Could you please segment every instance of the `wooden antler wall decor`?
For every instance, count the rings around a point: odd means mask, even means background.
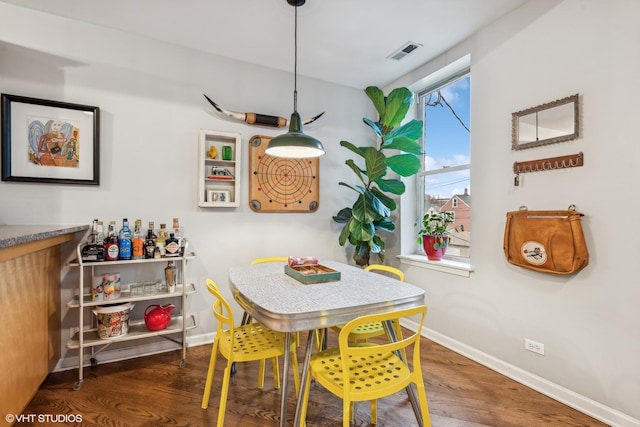
[[[288,126],[288,119],[283,117],[260,114],[251,112],[241,113],[222,108],[205,94],[203,94],[209,103],[219,112],[236,120],[243,121],[248,124],[253,125],[259,125],[279,128]],[[325,113],[323,112],[315,116],[304,120],[303,119],[302,124],[305,125],[312,123],[322,116]]]

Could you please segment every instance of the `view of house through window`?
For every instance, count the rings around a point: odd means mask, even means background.
[[[419,98],[421,113],[424,120],[424,142],[425,160],[424,171],[418,174],[424,178],[424,202],[418,204],[418,218],[431,208],[437,211],[450,211],[454,213],[455,221],[452,225],[451,239],[444,258],[455,257],[468,258],[471,244],[471,220],[470,151],[470,75],[468,69],[443,83],[436,85],[421,93]]]

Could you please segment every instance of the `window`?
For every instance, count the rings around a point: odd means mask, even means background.
[[[425,157],[424,171],[419,174],[424,189],[418,193],[423,195],[423,200],[418,200],[416,204],[418,218],[422,217],[423,213],[432,207],[438,211],[451,211],[455,216],[454,228],[445,258],[465,260],[469,258],[471,225],[470,146],[470,73],[468,68],[419,93],[419,112],[425,123],[423,136]]]

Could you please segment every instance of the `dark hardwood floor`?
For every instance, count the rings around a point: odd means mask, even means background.
[[[180,352],[177,351],[86,368],[83,386],[78,392],[71,390],[77,379],[77,369],[49,375],[23,414],[69,414],[82,416],[81,426],[216,426],[222,374],[226,361],[218,357],[209,409],[200,409],[211,345],[188,348],[187,365],[180,369]],[[431,419],[433,427],[527,426],[603,426],[606,425],[484,367],[423,337],[421,355]],[[231,382],[225,421],[226,427],[266,427],[279,425],[280,391],[273,388],[272,371],[268,363],[264,390],[256,389],[257,363],[239,364]],[[313,383],[307,419],[308,427],[342,425],[342,401]],[[403,427],[417,425],[405,392],[378,401],[378,426]],[[356,419],[352,426],[369,426],[369,407],[366,402],[356,405]],[[295,407],[295,395],[291,381],[287,419],[292,424]],[[58,423],[22,422],[15,425],[51,426],[70,425]],[[302,344],[299,357],[301,362],[303,349]]]

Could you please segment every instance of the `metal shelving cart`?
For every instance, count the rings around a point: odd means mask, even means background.
[[[89,348],[91,356],[90,362],[93,367],[98,364],[96,355],[113,343],[137,340],[151,337],[160,336],[174,342],[182,348],[182,359],[179,367],[184,367],[186,360],[186,335],[187,331],[196,327],[195,316],[185,313],[186,301],[186,296],[196,292],[195,284],[185,282],[185,272],[187,261],[195,257],[195,253],[185,251],[184,255],[177,257],[168,257],[111,261],[90,262],[82,261],[81,250],[85,243],[80,243],[77,248],[77,258],[69,262],[67,266],[79,268],[78,289],[78,294],[65,305],[70,308],[78,309],[78,330],[65,345],[69,349],[78,349],[78,381],[73,387],[75,391],[81,388],[83,380],[84,358],[84,349]],[[129,267],[142,264],[166,263],[173,260],[177,270],[177,284],[174,292],[161,292],[147,294],[139,296],[131,296],[131,292],[125,285],[119,298],[106,301],[92,301],[91,287],[96,276],[96,269]],[[95,319],[89,310],[109,304],[122,304],[130,302],[157,300],[171,300],[180,299],[178,314],[173,315],[170,323],[167,328],[157,331],[150,331],[146,328],[144,319],[129,321],[128,332],[124,335],[112,338],[100,338],[98,334]],[[181,334],[179,339],[173,338],[174,334]],[[85,268],[90,270],[90,274],[85,275]],[[91,283],[87,284],[87,276]]]

